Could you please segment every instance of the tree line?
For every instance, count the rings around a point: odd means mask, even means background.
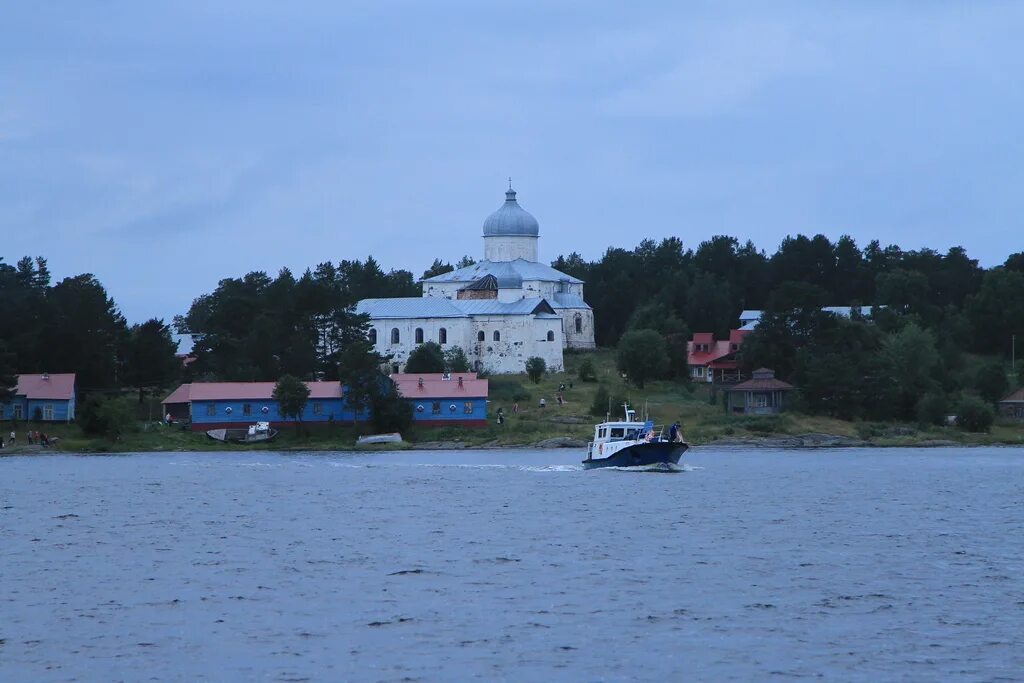
[[[633,373],[639,380],[686,376],[685,343],[692,331],[711,331],[724,338],[743,309],[766,310],[761,326],[747,338],[741,358],[745,366],[769,365],[781,376],[801,384],[808,409],[848,416],[871,415],[882,409],[896,418],[918,410],[906,397],[876,403],[901,406],[890,411],[868,404],[885,393],[863,390],[866,378],[901,377],[900,386],[924,395],[952,395],[964,389],[980,393],[976,354],[988,354],[993,364],[1008,352],[1011,335],[1024,336],[1024,252],[1010,255],[1003,264],[986,270],[957,246],[943,254],[929,249],[906,251],[874,241],[862,249],[850,237],[796,236],[787,238],[772,255],[730,236],[714,236],[689,250],[678,237],[643,241],[633,249],[611,247],[595,262],[574,253],[556,258],[551,266],[585,281],[585,297],[594,310],[596,340],[602,347],[642,344],[642,351],[624,354],[633,365],[654,358],[647,368]],[[384,270],[374,258],[322,263],[296,277],[286,268],[273,277],[260,270],[221,280],[214,291],[200,296],[170,324],[157,318],[130,326],[97,278],[86,273],[52,283],[45,257],[23,258],[13,266],[0,262],[0,385],[15,372],[76,372],[81,390],[111,390],[121,387],[168,386],[180,380],[273,380],[287,374],[302,379],[352,379],[354,386],[371,386],[372,349],[364,342],[368,321],[352,312],[359,299],[421,295],[417,280],[409,270]],[[879,306],[872,323],[861,319],[838,321],[819,312],[823,305]],[[183,368],[171,332],[193,334],[192,362]],[[455,265],[435,258],[421,277],[433,276],[473,262],[465,256]],[[861,367],[854,360],[876,363],[914,356],[915,366]],[[842,387],[865,393],[862,400],[836,394]]]

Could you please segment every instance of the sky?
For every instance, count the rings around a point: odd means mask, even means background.
[[[213,290],[220,279],[288,267],[297,275],[321,262],[374,256],[386,268],[408,268],[418,277],[434,258],[482,257],[481,222],[502,203],[510,175],[522,206],[540,220],[542,262],[575,251],[594,261],[610,246],[633,248],[641,239],[679,236],[690,249],[716,234],[730,234],[772,253],[788,234],[852,235],[862,247],[875,238],[910,249],[963,247],[986,268],[1023,249],[1024,155],[1023,3],[987,1],[673,2],[376,2],[182,1],[173,3],[56,1],[5,4],[0,23],[0,254],[8,264],[24,255],[45,256],[55,280],[87,271],[96,275],[132,323],[186,312],[193,298]]]

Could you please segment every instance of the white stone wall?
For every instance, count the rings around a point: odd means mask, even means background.
[[[532,262],[538,262],[538,236],[508,235],[501,236],[484,236],[484,259],[494,262],[511,261],[520,258]]]
[[[558,311],[562,318],[564,336],[566,348],[581,349],[587,350],[596,348],[595,339],[593,311],[588,309],[562,309]],[[581,333],[576,332],[576,316],[580,317]]]
[[[516,316],[479,316],[472,318],[437,318],[379,319],[371,321],[371,328],[377,331],[376,351],[384,355],[391,355],[390,364],[398,364],[399,370],[403,369],[410,353],[418,345],[415,341],[416,328],[424,330],[423,341],[439,342],[439,331],[443,326],[447,331],[447,343],[441,345],[445,351],[458,344],[465,352],[472,365],[492,374],[524,373],[526,358],[537,356],[544,358],[550,372],[561,372],[564,368],[562,351],[564,338],[561,321],[556,319],[537,318],[531,315]],[[392,329],[399,330],[399,344],[391,344]],[[554,332],[554,341],[547,341],[548,331]],[[477,340],[480,332],[484,333],[483,341]],[[494,332],[499,332],[499,340],[494,340]]]

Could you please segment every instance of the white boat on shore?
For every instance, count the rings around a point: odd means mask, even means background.
[[[400,433],[386,433],[382,434],[369,435],[357,437],[357,445],[379,444],[394,443],[402,443],[402,438]]]

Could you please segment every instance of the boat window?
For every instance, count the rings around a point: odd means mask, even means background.
[[[624,428],[618,427],[620,428],[611,428],[610,433],[611,438],[622,438],[624,434]]]
[[[438,342],[443,345],[443,344],[447,344],[447,332],[446,328],[439,328],[438,338]]]
[[[603,427],[599,429],[599,438],[605,438],[607,434],[607,429]]]

